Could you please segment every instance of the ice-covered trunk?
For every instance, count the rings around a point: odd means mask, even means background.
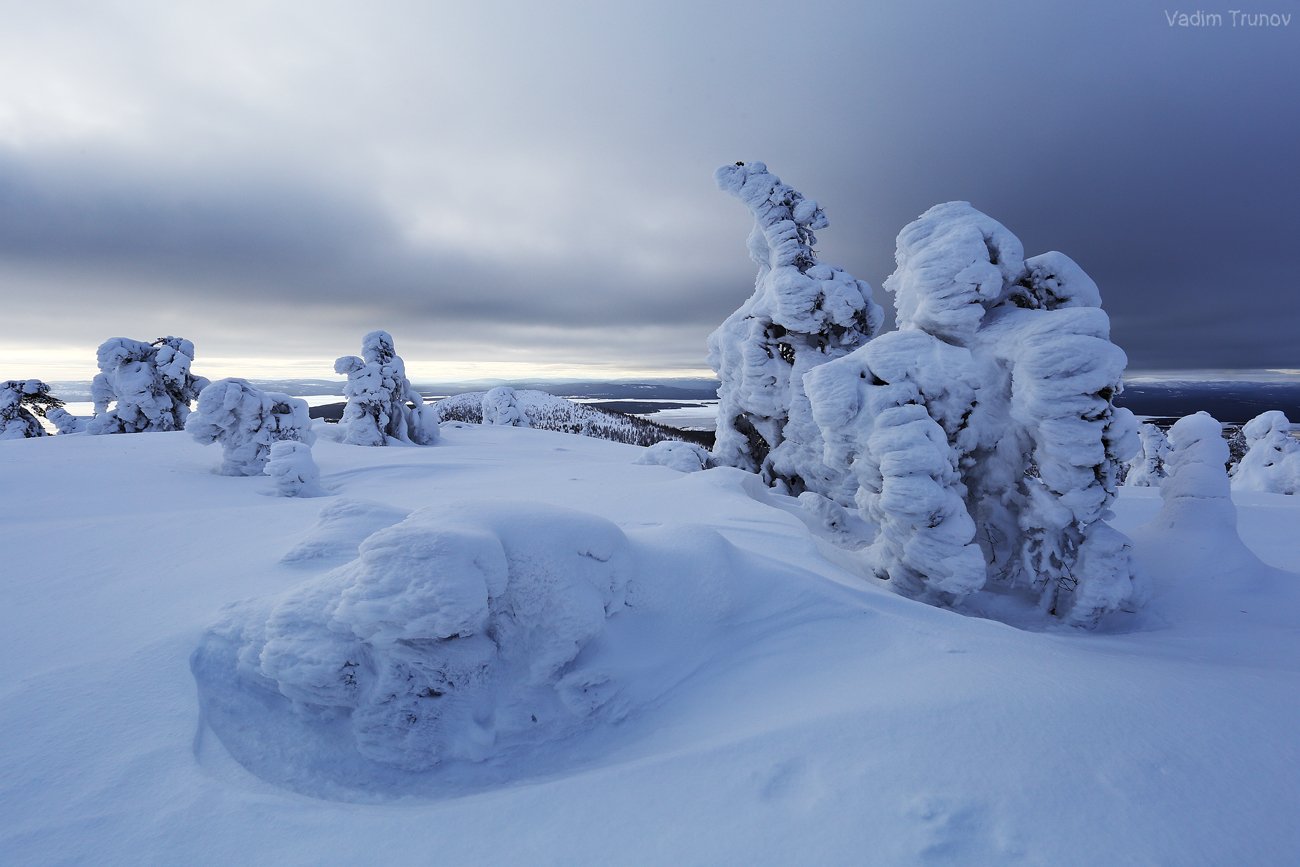
[[[737,164],[717,170],[718,186],[742,200],[756,221],[747,246],[758,269],[754,294],[709,337],[709,363],[719,375],[719,423],[714,453],[715,462],[757,472],[770,484],[796,494],[808,489],[845,501],[851,496],[841,477],[823,463],[821,431],[813,421],[802,378],[818,366],[852,351],[876,334],[882,318],[881,309],[870,300],[871,288],[842,270],[816,263],[814,231],[829,225],[820,207],[770,174],[762,163]]]

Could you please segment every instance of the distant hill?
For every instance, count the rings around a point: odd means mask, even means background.
[[[1156,418],[1175,419],[1204,410],[1223,423],[1243,424],[1266,410],[1282,410],[1292,422],[1300,421],[1300,383],[1275,383],[1222,381],[1160,382],[1141,381],[1127,384],[1115,403],[1127,407],[1136,414]]]

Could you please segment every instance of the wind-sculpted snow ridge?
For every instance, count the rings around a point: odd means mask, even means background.
[[[705,651],[701,636],[735,613],[742,585],[759,594],[750,605],[757,620],[769,625],[775,612],[808,610],[774,588],[791,577],[770,581],[774,568],[755,565],[714,530],[688,526],[625,532],[607,519],[559,507],[527,503],[465,501],[424,508],[365,539],[355,560],[275,598],[236,604],[210,629],[192,660],[206,719],[234,756],[257,774],[305,792],[332,797],[375,797],[436,790],[443,771],[459,780],[496,778],[515,756],[535,757],[549,745],[623,718],[691,673]],[[646,635],[657,635],[663,646],[645,645]]]
[[[1285,494],[1300,494],[1300,442],[1290,435],[1290,422],[1283,412],[1275,410],[1260,414],[1242,428],[1247,450],[1241,460],[1233,469],[1231,486],[1234,491],[1250,491]]]
[[[684,432],[640,418],[574,402],[536,390],[508,389],[513,395],[513,412],[518,412],[518,426],[575,434],[633,445],[649,446],[662,441],[680,441],[689,435]],[[496,422],[485,421],[484,412],[490,392],[468,392],[443,399],[432,405],[431,410],[440,421],[457,421],[478,424],[491,424]]]
[[[397,355],[391,335],[383,331],[375,331],[364,336],[362,357],[348,356],[337,358],[334,371],[349,378],[343,390],[348,400],[339,424],[345,433],[345,441],[354,445],[385,446],[391,438],[400,442],[426,445],[437,443],[439,436],[437,421],[406,376],[403,358]]]
[[[209,383],[207,378],[195,376],[190,370],[195,354],[193,343],[186,339],[168,336],[149,343],[121,337],[111,338],[97,349],[98,373],[92,381],[91,388],[95,414],[85,428],[92,434],[103,434],[178,430],[184,427],[192,403]]]
[[[871,300],[872,287],[841,269],[816,262],[815,231],[830,225],[821,207],[771,174],[762,162],[724,166],[714,174],[720,188],[742,200],[756,221],[747,245],[758,272],[752,296],[708,337],[708,362],[720,378],[717,438],[713,453],[717,463],[760,473],[765,481],[794,495],[810,490],[848,503],[852,493],[844,488],[843,475],[824,465],[821,432],[814,421],[804,387],[804,374],[861,346],[879,332],[884,312]]]
[[[856,503],[881,530],[871,550],[878,572],[906,595],[954,605],[989,584],[1029,588],[1042,610],[1078,625],[1095,625],[1102,615],[1129,605],[1141,595],[1129,541],[1105,525],[1122,464],[1138,446],[1131,412],[1113,406],[1127,358],[1109,339],[1109,324],[1095,283],[1070,258],[1055,252],[1025,259],[1020,241],[1005,227],[963,202],[934,206],[898,235],[897,269],[884,284],[896,299],[899,329],[809,372],[804,380],[814,419],[823,431],[825,463],[856,481]]]

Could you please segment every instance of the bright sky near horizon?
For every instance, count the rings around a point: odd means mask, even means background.
[[[1132,369],[1299,368],[1300,182],[1293,146],[1300,137],[1300,28],[1178,28],[1157,6],[1112,0],[1082,8],[1035,2],[905,4],[726,2],[704,4],[351,2],[180,4],[156,1],[0,3],[0,287],[7,333],[0,345],[0,378],[89,379],[97,344],[108,337],[186,336],[197,345],[196,373],[332,379],[332,358],[358,352],[363,333],[383,327],[420,380],[705,376],[705,336],[750,294],[754,273],[744,248],[751,221],[741,205],[715,189],[710,173],[723,162],[757,159],[824,206],[832,225],[818,235],[822,257],[878,287],[892,269],[893,236],[912,218],[939,200],[968,199],[1022,237],[1028,254],[1059,248],[1096,278]]]

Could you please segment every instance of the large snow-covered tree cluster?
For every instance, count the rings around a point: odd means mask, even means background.
[[[195,353],[192,341],[168,335],[149,343],[122,337],[110,338],[97,349],[98,372],[92,382],[91,389],[95,406],[93,419],[87,425],[88,433],[99,434],[178,430],[184,427],[192,403],[209,381],[205,378],[192,374],[190,369]]]
[[[402,442],[426,445],[438,442],[438,428],[436,418],[407,378],[403,359],[396,354],[393,339],[386,331],[374,331],[364,336],[361,357],[349,356],[339,357],[335,363],[335,372],[349,377],[344,392],[348,399],[340,424],[345,432],[345,442],[367,446],[385,446],[390,438]]]
[[[804,380],[815,420],[822,427],[828,465],[857,479],[856,503],[881,528],[873,549],[879,571],[907,594],[951,604],[991,583],[1032,590],[1043,610],[1084,626],[1134,600],[1141,591],[1128,540],[1105,523],[1123,463],[1138,446],[1132,414],[1114,404],[1127,358],[1109,339],[1109,324],[1095,283],[1069,258],[1055,251],[1026,259],[1019,239],[998,222],[961,201],[933,207],[899,233],[895,270],[883,287],[895,297],[898,330],[876,338],[854,352],[811,371]]]
[[[770,173],[762,162],[738,163],[720,168],[714,176],[720,188],[741,200],[755,219],[747,249],[758,270],[753,295],[708,337],[708,362],[720,378],[717,438],[713,453],[718,463],[759,473],[771,484],[796,495],[808,491],[829,495],[843,487],[843,476],[823,463],[821,437],[804,390],[804,375],[824,363],[847,354],[875,336],[882,323],[883,311],[871,298],[871,287],[843,270],[817,261],[815,232],[830,225],[821,207]]]

